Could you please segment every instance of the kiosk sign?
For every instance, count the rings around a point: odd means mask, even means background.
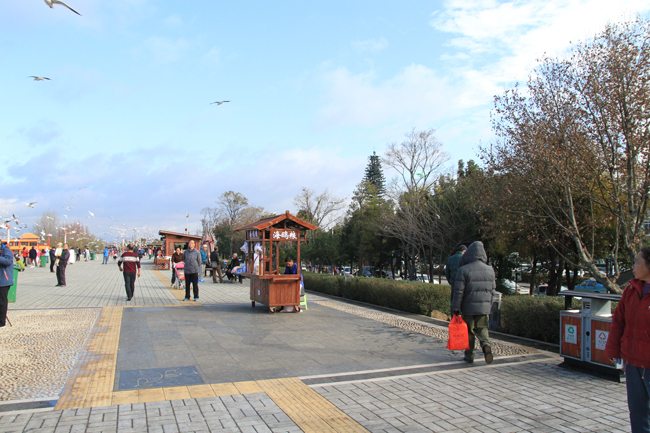
[[[290,229],[272,229],[271,232],[271,239],[277,241],[297,241],[299,238],[299,231]]]
[[[609,331],[597,330],[595,334],[595,346],[596,350],[605,350],[605,348],[608,337]]]
[[[577,344],[577,325],[565,324],[565,342],[571,344]]]

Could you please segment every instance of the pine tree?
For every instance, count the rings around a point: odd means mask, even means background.
[[[380,157],[374,152],[369,158],[369,162],[365,170],[365,174],[362,182],[370,184],[374,186],[374,190],[373,193],[378,197],[383,197],[385,190],[385,180],[383,172],[381,165]]]

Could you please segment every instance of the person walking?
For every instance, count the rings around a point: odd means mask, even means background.
[[[53,273],[55,272],[54,268],[56,264],[57,257],[56,256],[56,250],[55,248],[51,248],[49,252],[50,262],[50,272]],[[56,246],[60,248],[61,244],[59,244]]]
[[[36,250],[34,246],[32,246],[32,247],[29,251],[29,260],[31,267],[35,267],[36,265],[36,259],[38,255]]]
[[[455,280],[454,287],[452,291],[451,307],[452,317],[462,313],[462,318],[467,323],[469,342],[469,349],[465,351],[464,360],[469,363],[474,363],[474,356],[475,338],[479,339],[486,363],[490,364],[493,360],[489,338],[488,330],[489,314],[491,310],[492,299],[496,286],[495,274],[493,268],[487,264],[487,256],[482,242],[476,241],[469,246],[462,258]]]
[[[28,251],[26,247],[23,247],[22,253],[22,257],[24,265],[27,266],[29,263],[29,249]]]
[[[103,253],[103,258],[102,265],[104,265],[108,263],[108,257],[109,259],[110,250],[107,248],[109,247],[105,247]]]
[[[90,251],[88,247],[89,246],[85,246],[85,252],[84,250],[85,256],[85,261],[88,262],[90,258]]]
[[[181,251],[181,247],[176,245],[175,250],[175,251],[172,255],[172,278],[171,283],[172,287],[173,287],[176,280],[176,274],[175,267],[177,263],[182,263],[184,259],[184,255]]]
[[[13,267],[14,261],[13,253],[7,245],[4,240],[0,245],[0,328],[5,326],[8,308],[8,293],[10,288],[13,284],[14,266]]]
[[[210,264],[212,268],[213,283],[217,283],[217,274],[218,272],[219,282],[223,284],[223,280],[220,260],[218,250],[218,246],[215,245],[215,249],[210,253]]]
[[[127,247],[127,251],[122,254],[118,262],[118,266],[124,277],[126,294],[127,294],[127,301],[131,301],[134,295],[136,275],[136,269],[138,279],[141,275],[141,269],[140,260],[138,254],[133,251],[133,247],[130,243]]]
[[[185,301],[190,300],[190,285],[193,285],[193,290],[194,300],[198,302],[199,298],[198,276],[201,269],[202,260],[200,252],[195,247],[195,241],[191,240],[189,243],[189,248],[184,252],[185,276],[186,280],[185,293]]]
[[[66,287],[66,280],[65,271],[71,256],[71,254],[68,248],[68,244],[64,244],[60,252],[57,256],[57,269],[56,273],[57,277],[57,283],[56,287]]]
[[[625,371],[628,406],[632,433],[650,433],[650,362],[650,293],[650,247],[645,246],[636,254],[633,270],[634,277],[625,289],[613,315],[612,322],[605,348],[605,355],[615,363],[622,359]]]
[[[202,261],[201,268],[201,273],[204,277],[206,274],[205,269],[208,263],[208,257],[209,259],[208,252],[208,246],[204,244],[200,252]],[[200,279],[202,277],[199,277],[199,282],[204,282],[204,280]]]
[[[450,285],[453,290],[458,269],[460,268],[460,263],[467,248],[465,245],[461,245],[457,250],[455,254],[449,257],[446,263],[445,270],[445,274],[447,281]]]

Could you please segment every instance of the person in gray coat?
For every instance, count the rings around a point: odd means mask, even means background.
[[[488,325],[493,294],[496,288],[495,274],[493,268],[487,264],[487,256],[482,242],[476,241],[469,246],[462,259],[456,277],[454,287],[452,291],[451,308],[452,316],[462,313],[462,317],[468,326],[469,349],[465,351],[464,360],[471,364],[474,360],[475,339],[478,338],[487,363],[491,363],[493,359],[489,340]]]
[[[199,300],[198,276],[201,271],[202,259],[200,252],[196,249],[194,239],[189,242],[188,248],[184,253],[184,261],[185,267],[184,267],[186,283],[185,290],[185,301],[190,300],[190,283],[193,287],[193,293],[195,302]]]

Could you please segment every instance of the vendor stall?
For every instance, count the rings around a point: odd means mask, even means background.
[[[284,275],[279,272],[284,263],[279,262],[281,242],[296,242],[297,258],[296,256],[297,269],[301,270],[300,247],[301,243],[305,241],[307,231],[319,228],[298,218],[287,212],[283,215],[279,215],[263,218],[256,222],[234,229],[238,231],[246,231],[246,242],[245,246],[246,258],[242,275],[250,279],[250,297],[253,308],[257,302],[268,306],[272,314],[280,307],[294,307],[294,311],[300,311],[300,271],[295,275]]]
[[[197,247],[201,244],[202,237],[185,233],[179,233],[160,230],[159,234],[163,243],[163,251],[160,257],[154,258],[155,269],[160,270],[167,270],[171,269],[171,255],[174,251],[176,246],[180,246],[182,250],[188,249],[187,248],[189,241],[194,240]]]

